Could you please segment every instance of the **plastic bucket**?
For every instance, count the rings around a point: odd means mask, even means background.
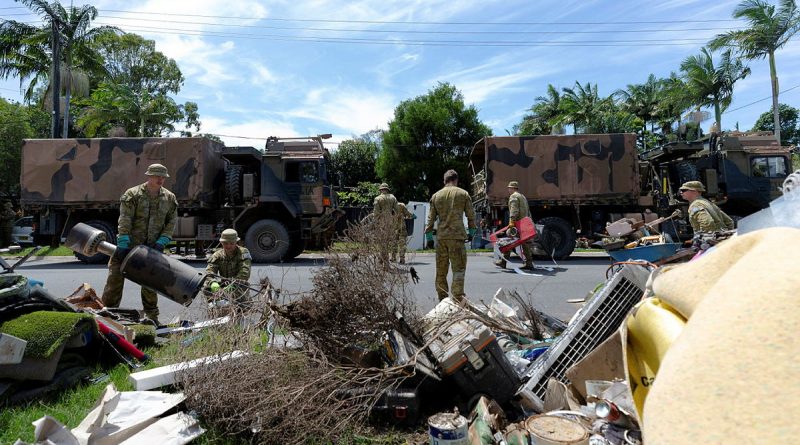
[[[538,445],[589,445],[589,432],[579,423],[565,418],[548,415],[539,415],[530,417],[524,422],[525,428],[530,434],[531,444]]]
[[[470,445],[468,430],[468,424],[467,419],[457,413],[439,413],[429,417],[428,421],[430,441],[430,445]]]

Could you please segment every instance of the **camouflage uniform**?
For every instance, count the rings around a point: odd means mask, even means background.
[[[206,273],[217,275],[226,278],[248,281],[251,273],[251,262],[252,258],[248,249],[243,247],[237,246],[234,255],[227,256],[223,248],[219,248],[209,257],[207,266]]]
[[[414,216],[406,207],[403,203],[398,203],[395,208],[396,232],[397,240],[396,249],[391,252],[391,261],[394,261],[397,256],[401,264],[405,263],[406,246],[408,234],[406,228],[406,219],[410,219]]]
[[[130,235],[130,248],[141,244],[153,246],[160,237],[172,238],[177,216],[177,200],[174,194],[162,186],[156,196],[152,198],[148,194],[145,183],[126,190],[120,199],[120,215],[118,221],[118,235]],[[102,297],[103,303],[109,307],[118,307],[121,300],[124,283],[124,278],[120,270],[121,260],[113,255],[108,264],[109,273]],[[157,304],[158,300],[156,292],[150,288],[142,287],[141,293],[142,303],[147,318],[156,319],[159,312]]]
[[[448,296],[448,286],[447,279],[448,267],[452,268],[453,275],[452,284],[452,295],[456,298],[464,298],[464,282],[467,258],[464,244],[468,236],[463,224],[463,216],[466,215],[470,229],[475,229],[475,216],[470,195],[464,190],[454,185],[449,184],[433,195],[430,201],[430,210],[425,232],[432,232],[436,221],[439,220],[436,233],[437,237],[436,256],[436,291],[440,301]]]
[[[531,215],[527,199],[525,196],[517,191],[514,191],[509,197],[508,205],[509,207],[509,223],[515,225],[522,219],[526,217],[531,217]],[[533,252],[531,246],[531,240],[521,245],[525,259],[525,266],[528,267],[532,266]]]
[[[703,197],[699,197],[691,202],[688,210],[690,223],[695,233],[702,232],[715,232],[725,230],[730,230],[734,228],[733,220],[717,206]]]
[[[2,214],[0,214],[0,247],[5,247],[10,245],[12,236],[14,222],[17,215],[13,210],[12,204],[10,202],[6,201],[3,206]]]
[[[393,215],[398,202],[394,195],[389,193],[383,194],[383,193],[375,197],[373,204],[373,214],[377,218],[381,218],[388,217]]]

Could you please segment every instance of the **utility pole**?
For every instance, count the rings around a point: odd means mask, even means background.
[[[59,130],[60,124],[59,116],[60,112],[60,31],[58,22],[55,18],[51,18],[51,25],[52,29],[51,32],[52,36],[51,45],[53,61],[52,62],[51,85],[51,93],[53,105],[51,127],[51,138],[58,138],[60,134]]]

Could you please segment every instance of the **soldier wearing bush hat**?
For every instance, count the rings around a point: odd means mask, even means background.
[[[234,298],[238,299],[247,292],[247,282],[250,278],[252,258],[248,249],[238,245],[240,239],[236,230],[232,229],[225,229],[222,233],[219,240],[222,247],[217,249],[208,259],[206,273],[212,276],[208,284],[208,290],[215,292],[219,291],[223,282],[228,283],[224,290],[235,293]]]
[[[519,221],[526,217],[531,217],[530,211],[527,198],[518,191],[519,187],[518,181],[510,181],[507,186],[509,193],[509,199],[508,203],[509,211],[509,219],[508,228],[514,228]],[[521,246],[525,257],[523,269],[533,270],[534,268],[532,257],[533,251],[530,241],[522,244]],[[502,258],[494,263],[501,268],[506,266],[506,260]]]
[[[702,194],[706,189],[700,181],[687,181],[680,188],[680,196],[690,202],[688,211],[690,223],[695,233],[702,232],[713,232],[725,230],[730,230],[734,228],[734,224],[732,219],[716,205],[703,197]]]
[[[169,176],[167,168],[161,164],[152,164],[146,169],[147,182],[128,189],[120,199],[120,215],[118,221],[117,243],[119,255],[113,255],[108,264],[109,273],[102,297],[103,303],[109,307],[118,307],[121,300],[124,286],[124,278],[120,270],[122,260],[126,252],[138,245],[145,245],[162,252],[171,241],[177,217],[177,200],[175,195],[163,186],[165,181]],[[150,288],[142,287],[141,294],[143,309],[147,317],[158,325],[158,298],[156,292]]]

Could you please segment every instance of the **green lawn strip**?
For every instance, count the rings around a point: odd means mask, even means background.
[[[93,320],[93,316],[86,314],[81,314],[62,312],[38,311],[15,318],[0,325],[0,332],[8,334],[27,341],[25,352],[25,357],[46,358],[52,354],[68,339],[77,332],[82,332],[81,329],[90,329],[85,326],[80,326]]]
[[[43,247],[36,251],[33,256],[73,256],[74,252],[67,247],[63,246],[59,246],[55,248],[47,247]],[[0,256],[13,257],[20,257],[26,255],[30,252],[34,250],[35,247],[26,247],[19,251],[13,252],[4,252],[0,253]]]

